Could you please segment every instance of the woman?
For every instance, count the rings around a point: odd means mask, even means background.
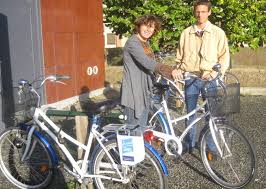
[[[144,15],[136,20],[134,24],[135,26],[134,33],[127,41],[124,48],[123,53],[123,61],[124,65],[123,78],[121,89],[121,103],[125,108],[125,114],[127,117],[127,123],[135,125],[146,126],[147,122],[148,114],[150,103],[150,97],[152,89],[152,72],[159,72],[163,70],[162,74],[171,78],[172,68],[156,62],[154,59],[154,54],[149,44],[148,40],[155,34],[159,31],[161,24],[159,20],[156,16],[152,15]]]

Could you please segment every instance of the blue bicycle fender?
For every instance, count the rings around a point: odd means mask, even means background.
[[[164,175],[168,176],[169,175],[167,166],[166,165],[164,161],[160,155],[149,143],[145,142],[144,144],[146,148],[148,148],[151,152],[156,158],[159,162],[163,170],[164,174]]]
[[[167,121],[162,112],[158,112],[157,116],[158,115],[160,119],[160,120],[165,128],[166,134],[171,134],[169,125]]]
[[[39,138],[44,145],[45,145],[48,150],[49,153],[51,157],[53,166],[57,166],[58,164],[58,158],[56,153],[53,147],[48,141],[45,136],[43,136],[40,132],[36,131],[34,131],[34,135]]]
[[[52,161],[53,166],[57,166],[58,164],[58,158],[56,153],[53,147],[48,141],[48,139],[39,132],[35,130],[33,134],[44,144],[47,149]],[[20,127],[25,130],[29,130],[28,129],[30,126],[26,124],[20,124]]]

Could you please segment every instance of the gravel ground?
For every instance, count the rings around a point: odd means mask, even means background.
[[[234,122],[236,122],[253,144],[254,145],[257,157],[257,173],[255,178],[253,182],[249,184],[246,188],[251,189],[257,189],[266,188],[266,147],[266,127],[265,123],[266,119],[266,97],[258,97],[251,96],[247,97],[241,97],[241,114],[236,115],[232,118]],[[200,159],[199,153],[197,151],[191,155],[187,154],[183,157],[184,161],[176,164],[172,162],[168,162],[168,167],[170,172],[169,181],[169,188],[173,189],[182,188],[208,188],[212,189],[217,188],[217,189],[222,188],[214,183],[207,174]]]
[[[257,160],[257,173],[255,178],[253,182],[249,184],[246,188],[250,189],[259,188],[266,188],[266,150],[265,152],[266,146],[266,105],[266,96],[248,96],[246,97],[241,97],[241,113],[233,116],[233,119],[238,125],[245,133],[253,143],[256,150]],[[170,174],[168,178],[169,184],[169,189],[190,188],[208,188],[212,189],[217,188],[217,189],[222,188],[214,183],[207,174],[200,160],[198,151],[194,151],[193,154],[185,154],[183,157],[183,161],[166,160]],[[54,189],[75,188],[73,182],[73,178],[64,172],[59,171],[55,176],[53,182],[49,188]],[[11,189],[15,188],[0,174],[0,189]]]

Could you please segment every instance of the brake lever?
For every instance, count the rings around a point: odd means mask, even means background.
[[[56,82],[64,85],[68,85],[67,84],[61,81],[55,81]]]

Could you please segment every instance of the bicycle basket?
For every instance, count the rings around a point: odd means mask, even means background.
[[[21,90],[18,88],[14,88],[14,93],[13,91],[15,106],[15,117],[17,122],[20,123],[26,122],[32,119],[36,106],[37,108],[38,102],[38,96],[34,93],[30,91],[30,88],[26,87]]]
[[[224,116],[235,113],[239,113],[240,111],[240,83],[231,83],[225,85],[225,90],[223,87],[219,86],[218,87],[210,86],[207,88],[207,92],[206,97],[208,101],[208,107],[212,116],[217,117]]]

